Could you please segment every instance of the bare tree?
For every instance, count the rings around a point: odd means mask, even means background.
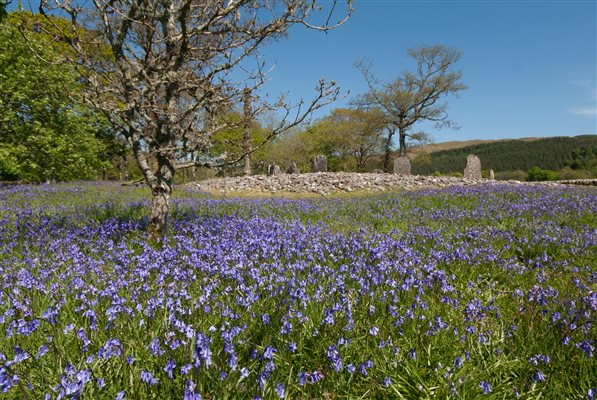
[[[263,64],[258,60],[249,67],[252,58],[267,41],[280,38],[294,25],[325,31],[343,24],[352,12],[351,0],[346,1],[346,13],[335,23],[330,24],[331,10],[325,24],[315,25],[309,21],[321,8],[315,1],[297,0],[94,0],[90,3],[67,0],[41,0],[40,12],[46,16],[54,13],[70,16],[72,28],[67,31],[58,26],[53,26],[73,49],[73,57],[65,56],[65,61],[75,65],[88,85],[85,100],[104,114],[115,128],[124,132],[145,179],[152,192],[152,201],[149,231],[152,237],[160,237],[166,225],[175,170],[193,165],[213,166],[219,161],[202,157],[210,146],[212,134],[230,128],[230,122],[214,116],[225,112],[242,101],[244,86],[252,90],[263,84],[264,74]],[[292,106],[282,102],[277,104],[286,113],[281,123],[272,129],[264,141],[270,140],[283,131],[302,122],[312,111],[335,100],[339,92],[335,83],[321,80],[316,88],[316,94],[313,101]],[[232,72],[246,71],[245,77],[235,80]],[[273,106],[265,105],[253,108],[253,114]],[[98,57],[98,52],[109,53],[109,57]]]
[[[385,144],[384,171],[389,172],[390,166],[393,137],[398,132],[399,142],[399,156],[406,156],[407,138],[411,138],[418,141],[427,140],[428,136],[421,132],[411,133],[414,124],[421,121],[430,121],[435,122],[437,128],[448,127],[456,128],[455,123],[448,119],[447,108],[447,103],[441,101],[445,96],[457,93],[467,88],[460,80],[463,72],[453,69],[455,63],[461,58],[461,54],[458,50],[440,45],[424,46],[408,50],[408,55],[416,61],[416,71],[404,71],[397,79],[387,82],[381,82],[371,71],[371,64],[362,60],[354,64],[364,76],[369,88],[368,92],[358,98],[354,103],[360,106],[380,108],[383,112],[386,129]]]

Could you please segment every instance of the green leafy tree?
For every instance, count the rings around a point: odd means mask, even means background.
[[[342,108],[333,110],[330,116],[325,118],[326,126],[329,131],[328,137],[334,138],[335,145],[343,158],[348,159],[353,163],[357,172],[361,172],[365,171],[367,164],[372,158],[383,150],[383,139],[382,135],[385,124],[384,116],[380,109],[346,109]]]
[[[560,179],[558,174],[556,171],[540,169],[542,168],[535,166],[528,171],[527,178],[528,181],[547,181],[556,180]]]
[[[339,108],[334,110],[327,116],[315,121],[305,129],[285,136],[276,141],[269,147],[265,159],[286,166],[292,161],[296,163],[301,171],[310,171],[310,160],[316,155],[321,154],[327,157],[329,171],[335,171],[342,170],[364,172],[368,164],[383,148],[383,139],[382,134],[384,126],[383,114],[377,108],[372,110]]]
[[[226,173],[237,174],[244,169],[244,158],[247,152],[245,144],[245,120],[244,116],[237,112],[232,112],[219,117],[219,122],[228,126],[227,129],[217,132],[213,136],[210,151],[214,157],[220,156],[223,160],[222,164]],[[258,164],[263,161],[268,147],[262,145],[269,133],[269,130],[265,128],[257,121],[252,121],[249,125],[249,140],[251,149],[257,149],[251,154],[252,162]]]
[[[42,18],[28,13],[11,13],[0,24],[0,142],[2,149],[0,153],[0,179],[40,181],[54,179],[63,180],[96,178],[101,175],[101,171],[111,167],[102,157],[106,144],[95,136],[104,124],[100,118],[77,100],[83,89],[73,68],[60,63],[60,45],[50,35],[40,32],[37,27]],[[27,42],[19,29],[23,29],[28,38]],[[61,24],[67,24],[64,20],[56,20]]]

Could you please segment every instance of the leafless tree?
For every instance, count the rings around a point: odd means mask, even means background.
[[[386,128],[385,145],[384,170],[389,173],[393,136],[398,133],[399,140],[399,156],[406,156],[407,138],[419,141],[429,139],[423,132],[410,133],[413,127],[419,121],[430,121],[435,122],[437,128],[448,127],[457,128],[455,123],[448,119],[447,108],[447,103],[441,101],[444,97],[452,94],[456,95],[467,86],[460,82],[463,73],[453,68],[455,63],[461,58],[461,54],[458,50],[440,45],[423,46],[408,50],[408,54],[416,63],[416,71],[404,71],[397,79],[387,82],[382,82],[371,72],[371,63],[362,60],[354,64],[362,73],[368,85],[369,91],[356,99],[355,104],[362,107],[376,107],[383,111]]]
[[[343,24],[352,12],[351,0],[346,0],[346,9],[339,20],[330,22],[337,0],[327,4],[332,7],[326,12],[315,1],[297,0],[94,0],[90,3],[67,0],[41,0],[40,12],[45,15],[68,15],[73,27],[67,31],[57,26],[52,27],[72,46],[72,56],[65,54],[64,61],[74,63],[87,83],[86,101],[106,116],[115,129],[124,132],[143,175],[153,194],[149,230],[151,236],[160,237],[166,225],[175,170],[192,165],[216,165],[219,161],[200,156],[206,153],[214,133],[230,128],[230,122],[216,117],[242,102],[244,87],[254,90],[264,82],[264,64],[259,60],[255,61],[257,50],[269,41],[282,38],[291,26],[300,25],[325,32]],[[285,116],[264,140],[270,140],[283,131],[302,122],[312,111],[336,99],[339,90],[335,83],[320,80],[312,101],[292,106],[282,101],[274,105],[284,110]],[[253,106],[253,113],[273,108],[273,105]],[[312,18],[317,15],[327,22],[316,25]],[[241,70],[246,73],[238,79]]]

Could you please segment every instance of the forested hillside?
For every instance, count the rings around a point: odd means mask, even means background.
[[[558,171],[565,169],[580,171],[585,171],[585,176],[589,173],[597,175],[597,135],[585,135],[573,137],[554,137],[539,139],[532,141],[513,140],[474,145],[452,150],[441,151],[422,155],[413,160],[413,174],[428,175],[437,172],[448,174],[462,172],[466,163],[466,157],[470,154],[476,154],[481,160],[483,169],[492,169],[497,172],[518,171],[528,171],[534,167],[549,170]]]

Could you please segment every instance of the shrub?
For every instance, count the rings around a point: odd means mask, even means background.
[[[549,170],[545,170],[535,166],[528,171],[527,177],[527,181],[551,181],[560,179],[559,174],[555,171]]]

